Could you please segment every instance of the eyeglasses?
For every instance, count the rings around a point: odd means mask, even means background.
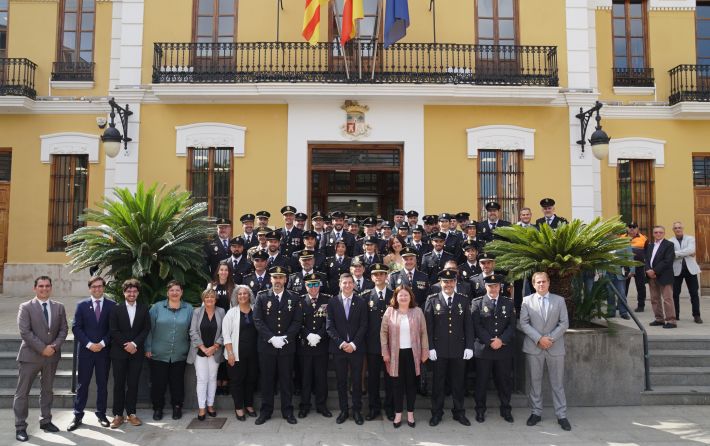
[[[306,287],[309,288],[321,287],[320,286],[320,282],[308,282],[310,283],[306,283]]]

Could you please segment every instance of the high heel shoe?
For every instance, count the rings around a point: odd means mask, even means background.
[[[247,415],[243,414],[240,416],[235,410],[235,415],[237,419],[237,420],[242,421],[246,421],[246,416]]]
[[[246,412],[246,416],[247,415],[250,417],[257,417],[257,414],[255,410],[249,411],[247,408]]]
[[[199,412],[197,418],[200,421],[204,421],[206,417],[206,414],[201,414],[200,416]]]
[[[217,412],[215,411],[210,411],[208,408],[207,413],[210,417],[214,417],[213,418],[217,416]]]
[[[409,422],[411,421],[407,421],[408,426],[412,428],[415,428],[416,424],[416,422],[415,421]]]
[[[402,421],[396,422],[393,421],[393,426],[395,429],[400,427],[402,423],[400,422]]]

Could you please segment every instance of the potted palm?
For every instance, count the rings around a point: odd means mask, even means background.
[[[124,188],[115,189],[116,199],[106,199],[95,209],[87,209],[80,219],[88,224],[64,238],[68,245],[66,251],[70,259],[69,264],[75,272],[93,267],[98,268],[98,274],[106,274],[108,282],[107,293],[119,301],[123,299],[120,286],[127,278],[136,278],[142,283],[140,299],[148,305],[165,297],[165,285],[174,278],[185,285],[184,300],[199,303],[199,294],[209,278],[205,270],[205,262],[202,254],[203,244],[213,230],[212,218],[206,216],[206,203],[193,203],[188,192],[172,189],[166,192],[164,187],[159,187],[155,184],[148,188],[139,182],[135,194]]]

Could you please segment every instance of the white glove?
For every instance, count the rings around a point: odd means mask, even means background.
[[[430,351],[429,349],[429,360],[434,361],[438,360],[437,359],[436,349],[431,349]]]
[[[284,337],[280,336],[275,336],[271,338],[270,338],[268,342],[271,343],[274,348],[279,349],[284,348],[282,347],[286,344],[285,343]]]
[[[308,342],[311,347],[315,347],[320,341],[321,340],[321,336],[317,334],[313,333],[311,333],[306,336],[306,338]]]
[[[473,356],[473,350],[469,349],[465,349],[464,351],[463,358],[465,360],[470,360]]]

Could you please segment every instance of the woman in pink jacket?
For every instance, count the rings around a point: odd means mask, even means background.
[[[426,324],[423,312],[418,308],[412,289],[406,285],[396,288],[390,304],[383,316],[380,335],[383,357],[388,373],[393,379],[393,386],[395,413],[393,425],[396,429],[401,426],[404,395],[407,399],[407,422],[410,427],[415,428],[414,412],[417,384],[417,378],[420,374],[420,364],[427,360],[429,352]]]

